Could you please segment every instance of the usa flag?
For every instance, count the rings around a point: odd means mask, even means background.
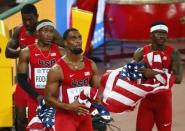
[[[106,73],[102,76],[101,83],[101,87],[100,89],[103,93],[103,105],[107,107],[108,110],[112,112],[119,113],[129,110],[132,110],[139,101],[147,95],[149,94],[153,94],[164,91],[165,90],[171,90],[169,89],[173,86],[175,79],[175,77],[171,74],[167,72],[166,73],[166,69],[163,69],[163,56],[161,53],[157,52],[153,52],[144,56],[144,60],[147,67],[157,71],[161,73],[152,78],[147,79],[147,80],[143,79],[144,77],[136,71],[133,71],[133,69],[132,69],[132,73],[128,72],[131,68],[138,68],[138,64],[137,66],[131,65],[134,67],[130,67],[128,66],[132,66],[128,64],[122,68],[119,68],[110,72]],[[145,80],[139,83],[135,81],[133,81],[137,79],[142,79]],[[126,67],[128,68],[130,69],[126,69]]]
[[[102,77],[101,80],[101,86],[98,91],[103,93],[103,99],[102,103],[110,112],[119,113],[126,111],[131,110],[135,107],[137,103],[147,95],[165,91],[170,89],[173,85],[175,80],[175,77],[171,74],[166,71],[167,70],[163,68],[163,61],[165,56],[160,52],[157,51],[149,53],[144,57],[144,63],[146,64],[130,63],[122,67],[114,70],[110,72],[105,73]],[[151,78],[147,79],[138,71],[141,68],[146,68],[146,67],[152,69],[161,73]],[[87,94],[91,94],[92,99],[92,95],[95,89],[90,89],[89,87],[88,91],[82,92],[79,98],[82,96],[84,102],[80,101],[81,102],[85,104],[90,105],[87,107],[90,107],[91,103],[90,98]],[[83,89],[86,90],[88,89]],[[88,99],[85,98],[87,97]]]
[[[54,125],[52,128],[48,128],[44,126],[44,125],[38,116],[36,116],[32,118],[32,119],[27,126],[27,129],[25,130],[32,131],[55,131]]]
[[[55,131],[55,127],[54,125],[55,119],[54,121],[55,113],[55,109],[52,107],[46,106],[46,104],[44,98],[41,98],[38,105],[36,110],[37,114],[36,116],[32,118],[32,119],[29,123],[27,127],[28,130],[31,131]]]
[[[80,94],[78,100],[80,103],[84,104],[87,108],[91,108],[93,104],[92,103],[97,99],[98,91],[103,93],[103,98],[102,105],[104,105],[108,110],[108,111],[116,113],[121,113],[129,110],[133,110],[136,105],[139,101],[145,97],[150,94],[153,94],[161,92],[168,90],[170,90],[173,85],[175,80],[175,76],[174,76],[168,72],[168,70],[164,68],[164,64],[163,60],[166,60],[166,56],[162,52],[156,51],[152,52],[151,52],[144,56],[144,64],[133,63],[129,63],[123,67],[113,70],[104,74],[101,79],[101,86],[97,91],[97,88],[85,87],[84,88]],[[54,123],[54,121],[52,121],[51,115],[43,115],[46,116],[46,121],[40,120],[38,116],[33,119],[29,124],[28,127],[29,129],[33,129],[37,128],[46,129],[47,126],[43,123],[48,122],[47,118],[51,118],[52,123]],[[156,71],[161,72],[160,74],[156,75],[152,78],[147,79],[139,72],[137,71],[141,68],[146,68],[146,67]],[[47,128],[49,131],[54,130],[54,128]],[[44,112],[49,110],[46,110],[44,107]],[[140,80],[139,84],[138,80]]]
[[[145,80],[146,79],[142,73],[138,71],[140,70],[139,69],[145,68],[146,66],[145,64],[133,63],[129,63],[127,64],[123,67],[121,73],[120,71],[120,76],[118,76],[122,79],[128,78],[128,79],[132,81],[136,81],[138,83],[142,82],[141,81],[141,80]]]

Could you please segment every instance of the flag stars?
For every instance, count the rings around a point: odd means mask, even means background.
[[[123,78],[127,77],[128,79],[135,80],[142,79],[143,78],[143,74],[138,71],[139,69],[145,67],[143,64],[130,63],[126,65],[122,68],[122,71],[120,75],[121,78]]]

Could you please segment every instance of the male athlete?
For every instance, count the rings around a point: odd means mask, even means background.
[[[13,35],[8,42],[6,49],[6,53],[5,54],[7,58],[11,58],[15,59],[18,58],[20,51],[21,48],[22,49],[31,44],[34,44],[37,40],[37,36],[35,32],[36,25],[38,21],[38,15],[37,10],[35,6],[31,4],[27,4],[21,9],[21,13],[23,24],[15,29]],[[24,131],[27,124],[26,113],[26,109],[27,103],[26,98],[27,100],[27,95],[25,91],[24,92],[18,84],[16,84],[16,89],[14,93],[15,114],[16,115],[15,119],[15,126],[17,131]],[[20,49],[18,49],[19,47]]]
[[[50,20],[45,19],[38,22],[36,29],[38,37],[38,41],[34,44],[30,45],[22,50],[21,51],[19,56],[18,71],[18,82],[23,89],[29,94],[27,101],[28,111],[28,120],[30,121],[36,114],[36,109],[38,102],[40,99],[40,97],[44,95],[44,89],[46,84],[47,78],[47,74],[49,70],[56,62],[59,58],[65,54],[65,50],[54,43],[53,44],[54,34],[55,30],[54,25]]]
[[[171,89],[163,92],[158,93],[149,95],[141,101],[138,112],[137,119],[136,131],[151,131],[154,125],[155,124],[156,124],[158,131],[171,131],[172,119],[172,96]],[[168,30],[168,28],[166,24],[162,22],[157,22],[153,23],[150,29],[151,37],[152,41],[151,44],[147,45],[142,48],[140,48],[135,52],[134,56],[134,60],[138,62],[142,60],[145,55],[154,51],[160,51],[163,56],[163,64],[164,72],[167,72],[172,74],[175,75],[176,79],[175,83],[180,84],[182,80],[182,67],[180,55],[178,51],[167,44],[166,45]],[[141,71],[145,76],[146,78],[150,78],[155,76],[156,75],[161,73],[162,72],[153,71],[152,69],[146,68]]]
[[[59,60],[50,70],[48,74],[48,79],[45,91],[45,97],[47,104],[52,106],[56,108],[55,121],[55,125],[56,131],[93,131],[91,116],[88,110],[82,105],[77,102],[77,99],[81,91],[88,86],[96,88],[99,87],[99,79],[97,67],[93,61],[89,59],[82,55],[82,38],[80,32],[76,29],[73,28],[68,30],[64,33],[63,38],[65,43],[66,51],[66,55]]]
[[[36,27],[38,20],[38,15],[39,17],[36,7],[32,4],[25,4],[21,10],[21,13],[23,24],[19,26],[15,29],[13,34],[9,41],[8,41],[5,54],[7,58],[11,58],[14,59],[18,58],[21,49],[22,49],[28,46],[29,45],[34,44],[36,43],[38,38],[36,32]],[[20,131],[24,131],[25,127],[27,123],[26,114],[27,92],[26,94],[18,84],[16,84],[16,89],[14,95],[15,112],[16,116],[15,124],[16,126],[16,130]],[[55,34],[55,41],[57,44],[61,45],[62,38],[61,38],[57,32]]]

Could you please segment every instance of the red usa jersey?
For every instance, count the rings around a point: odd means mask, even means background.
[[[60,91],[59,98],[62,102],[67,103],[71,103],[75,101],[78,97],[81,91],[85,88],[90,86],[89,84],[92,78],[93,69],[92,71],[92,69],[90,60],[88,58],[84,57],[84,63],[85,65],[83,69],[77,70],[72,70],[67,64],[62,57],[57,63],[61,66],[61,67],[63,71],[64,77],[63,81],[62,82],[62,86],[60,87]]]
[[[26,29],[24,25],[23,24],[20,28],[19,37],[19,45],[21,49],[22,49],[28,46],[29,45],[34,44],[36,42],[37,38],[37,36],[35,35],[30,35],[26,33]]]
[[[29,72],[29,83],[30,81],[32,85],[42,96],[44,91],[43,90],[45,87],[47,80],[47,74],[49,70],[56,62],[60,57],[60,53],[59,48],[57,45],[53,44],[51,45],[50,50],[45,50],[47,51],[40,50],[35,44],[28,46],[28,47],[30,51],[30,55]]]
[[[156,68],[162,68],[166,70],[168,72],[166,73],[171,73],[171,57],[173,50],[173,48],[167,45],[165,46],[165,50],[163,51],[154,51],[153,55],[152,53],[151,56],[154,58],[149,59],[152,61],[146,61],[145,59],[146,64],[150,67],[154,69],[155,67],[153,66],[156,66]],[[149,45],[145,46],[144,45],[143,51],[143,55],[145,56],[147,55],[148,57],[151,55],[148,54],[153,52],[151,49],[151,46]],[[156,64],[158,63],[162,63],[162,66],[164,67],[157,67],[161,64]],[[159,57],[159,52],[160,52],[160,56],[162,56],[162,58]],[[149,64],[151,63],[154,65]],[[155,65],[153,64],[154,62],[155,64]],[[155,54],[156,52],[156,56]]]

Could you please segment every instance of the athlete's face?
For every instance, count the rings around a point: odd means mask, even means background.
[[[69,33],[66,42],[67,40],[67,44],[66,47],[74,54],[81,54],[83,52],[82,47],[82,38],[81,34],[77,31],[70,31]]]
[[[22,14],[22,19],[23,23],[26,28],[26,30],[31,32],[35,31],[36,25],[38,21],[38,15],[36,15],[31,13],[29,14]]]
[[[157,45],[158,46],[164,46],[166,41],[167,41],[167,32],[163,30],[156,30],[158,31],[154,31],[151,35],[153,43]]]
[[[50,26],[46,26],[42,27],[40,30],[39,28],[38,35],[39,39],[42,43],[46,45],[50,45],[52,42],[54,38],[54,34],[55,30],[54,27]]]

